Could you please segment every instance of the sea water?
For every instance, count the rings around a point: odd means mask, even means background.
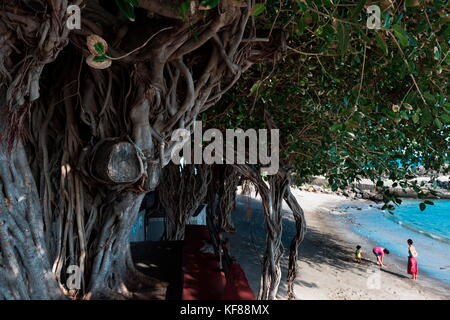
[[[450,200],[435,200],[433,205],[428,205],[424,212],[419,209],[420,200],[404,200],[402,204],[395,209],[393,215],[374,206],[362,206],[345,205],[344,209],[348,212],[347,219],[352,220],[352,229],[357,233],[368,238],[380,246],[387,248],[393,253],[405,258],[405,270],[400,270],[406,272],[406,265],[408,253],[407,239],[412,239],[418,253],[419,275],[422,270],[440,280],[450,283]],[[371,249],[361,243],[367,256],[372,257]]]

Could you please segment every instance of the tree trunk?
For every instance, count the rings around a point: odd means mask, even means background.
[[[191,129],[199,114],[215,104],[236,82],[244,71],[264,56],[268,62],[278,55],[270,43],[267,53],[263,44],[243,40],[255,37],[255,31],[246,25],[255,0],[247,0],[247,7],[239,7],[223,0],[217,9],[206,13],[197,10],[185,21],[172,16],[178,0],[166,5],[155,5],[161,1],[143,1],[140,10],[148,10],[148,15],[139,15],[140,23],[133,24],[122,17],[120,12],[98,0],[86,1],[82,7],[82,29],[69,32],[65,25],[66,9],[69,4],[81,5],[82,1],[41,0],[42,11],[34,12],[25,1],[8,1],[0,10],[0,77],[1,123],[8,125],[0,131],[0,140],[9,144],[0,148],[4,160],[20,131],[26,139],[22,140],[29,153],[28,163],[20,144],[13,149],[14,162],[3,161],[1,177],[2,238],[1,267],[13,271],[14,277],[0,276],[0,287],[9,288],[1,293],[8,298],[53,298],[61,295],[57,284],[52,288],[51,271],[64,294],[79,298],[130,297],[129,291],[142,276],[134,269],[129,252],[128,237],[144,194],[157,188],[162,169],[170,160],[171,152],[178,142],[170,139],[175,129]],[[105,38],[111,55],[118,57],[107,70],[95,70],[85,63],[90,54],[87,49],[86,36],[92,34]],[[74,290],[66,287],[67,268],[76,265],[82,273],[81,287]],[[204,178],[198,190],[198,196],[204,193]],[[34,259],[30,248],[39,248],[39,253]],[[176,222],[176,229],[183,228],[183,222]],[[103,148],[112,141],[113,149]],[[175,231],[172,237],[179,238],[179,231]],[[13,237],[19,240],[11,247]],[[258,47],[256,57],[252,46]]]
[[[12,149],[8,154],[4,145],[0,147],[0,299],[62,299],[64,296],[52,272],[44,236],[44,230],[41,207],[37,190],[23,145],[20,141],[14,144]]]
[[[281,280],[281,267],[280,263],[283,252],[283,247],[281,239],[282,233],[282,217],[281,208],[284,195],[288,186],[288,180],[285,172],[280,172],[276,175],[268,176],[268,185],[263,179],[258,168],[249,166],[239,165],[235,165],[235,168],[254,184],[261,196],[266,225],[266,244],[262,262],[262,266],[260,286],[258,295],[258,299],[263,300],[275,300]]]
[[[88,291],[86,298],[96,299],[107,298],[133,298],[132,292],[142,288],[142,286],[149,285],[161,287],[157,282],[145,277],[136,271],[130,255],[129,237],[131,230],[132,224],[136,219],[144,194],[138,194],[130,192],[116,200],[109,208],[109,212],[101,223],[103,227],[93,250],[91,277]]]
[[[277,175],[269,176],[270,195],[262,187],[260,190],[261,196],[263,200],[264,209],[266,216],[266,220],[267,236],[265,254],[263,260],[263,274],[264,274],[262,286],[259,295],[260,299],[267,299],[272,300],[276,299],[276,295],[281,281],[281,267],[280,263],[283,252],[283,247],[281,239],[282,235],[282,214],[281,210],[284,193],[285,193],[288,186],[287,180],[285,176]]]
[[[291,300],[296,298],[294,292],[294,282],[297,276],[298,270],[297,266],[298,252],[299,247],[304,238],[306,231],[306,223],[303,210],[298,203],[295,197],[292,193],[289,186],[284,195],[284,199],[290,208],[293,214],[295,220],[296,228],[296,233],[290,244],[289,262],[287,280],[288,298]]]
[[[281,279],[281,259],[283,254],[282,235],[282,203],[284,199],[292,210],[296,224],[296,234],[290,245],[288,276],[288,294],[290,299],[294,299],[293,286],[297,273],[297,267],[298,247],[303,239],[306,227],[303,211],[290,190],[290,179],[288,171],[281,168],[277,174],[268,176],[268,183],[266,183],[260,174],[259,169],[255,167],[240,165],[233,166],[247,179],[253,183],[261,196],[266,225],[266,244],[262,262],[262,266],[259,292],[258,299],[267,300],[272,300],[276,299]]]

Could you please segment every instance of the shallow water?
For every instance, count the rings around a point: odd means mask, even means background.
[[[435,205],[428,205],[425,211],[420,211],[419,206],[420,200],[404,200],[403,204],[396,209],[392,215],[377,208],[366,205],[358,209],[353,205],[344,205],[342,208],[349,213],[341,219],[351,219],[353,231],[373,241],[379,245],[388,249],[397,255],[405,257],[405,274],[408,252],[407,239],[412,239],[418,252],[419,273],[424,271],[440,280],[450,283],[450,200],[442,200],[434,201]],[[361,245],[367,257],[372,255],[372,249],[362,244]]]

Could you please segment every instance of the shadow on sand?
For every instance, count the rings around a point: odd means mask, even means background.
[[[388,270],[384,269],[379,269],[382,271],[389,274],[399,277],[400,278],[407,279],[410,278],[402,274],[398,273]]]
[[[246,273],[253,290],[257,293],[258,289],[254,286],[259,285],[260,263],[264,250],[264,246],[266,234],[266,229],[261,201],[250,197],[239,195],[237,201],[236,207],[232,215],[232,218],[237,231],[234,235],[229,235],[231,242],[231,253],[240,251],[239,257],[241,261],[237,261],[247,268]],[[331,233],[323,232],[313,227],[308,227],[304,240],[299,249],[299,260],[307,264],[316,269],[320,268],[320,265],[325,264],[333,266],[334,272],[344,271],[359,265],[354,260],[354,254],[355,248],[343,246],[341,241],[335,238]],[[282,279],[285,279],[288,265],[289,247],[291,241],[295,235],[295,222],[290,211],[283,209],[283,226],[282,243],[284,247],[284,257],[281,262],[282,268]],[[360,274],[366,273],[368,267],[376,266],[376,263],[364,257],[358,268]],[[307,287],[314,288],[318,287],[316,283],[297,280],[297,284]],[[409,278],[401,274],[389,270],[381,269],[385,272],[401,278]],[[365,248],[363,244],[363,254],[367,257],[371,257],[371,248]],[[279,290],[281,294],[285,293],[286,288],[282,285]],[[233,243],[239,244],[239,247],[233,246]]]
[[[305,238],[299,249],[299,259],[309,264],[313,267],[318,264],[323,263],[331,264],[339,269],[345,269],[350,265],[354,266],[354,248],[345,247],[341,245],[339,239],[334,239],[332,235],[327,233],[322,232],[315,228],[308,227]],[[265,234],[265,226],[261,201],[243,196],[238,196],[237,206],[232,216],[233,220],[237,229],[237,233],[230,238],[240,237],[252,247],[253,255],[256,250],[261,258],[264,250]],[[282,242],[285,249],[284,254],[288,254],[288,250],[291,241],[296,233],[294,220],[290,211],[283,210],[283,227]],[[251,216],[245,214],[249,206],[252,211]],[[373,262],[364,259],[362,265]]]

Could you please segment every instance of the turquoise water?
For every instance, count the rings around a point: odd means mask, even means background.
[[[419,206],[420,201],[416,200],[404,200],[403,204],[396,208],[393,215],[373,207],[365,206],[358,210],[350,205],[344,206],[349,215],[347,218],[353,222],[353,231],[368,238],[383,247],[387,248],[392,252],[402,257],[405,256],[405,271],[406,269],[407,246],[406,239],[412,239],[418,252],[419,272],[424,271],[435,277],[450,284],[450,200],[440,200],[434,201],[435,205],[427,206],[426,211],[420,211]],[[366,254],[370,256],[372,248],[365,247]]]
[[[450,200],[444,200],[434,201],[435,205],[428,205],[425,211],[420,211],[419,206],[420,201],[410,200],[405,200],[402,205],[395,210],[394,215],[387,214],[387,217],[400,224],[404,227],[420,233],[422,233],[432,238],[449,243],[450,243]]]

